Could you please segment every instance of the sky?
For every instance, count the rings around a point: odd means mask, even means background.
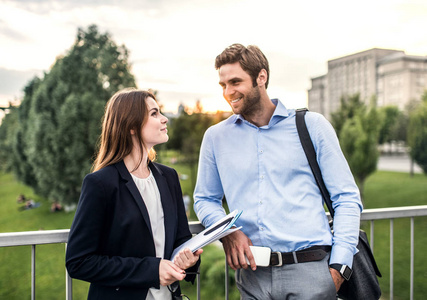
[[[218,82],[218,73],[214,66],[214,58],[231,44],[258,45],[268,58],[270,66],[270,81],[268,91],[270,98],[279,98],[288,108],[307,107],[307,91],[311,86],[310,79],[327,73],[327,61],[333,59],[373,48],[401,49],[410,55],[427,55],[427,39],[424,34],[427,24],[427,0],[361,0],[357,1],[335,0],[274,0],[142,0],[138,1],[124,0],[1,0],[0,5],[0,106],[5,106],[10,101],[18,104],[23,95],[23,89],[30,79],[48,72],[58,56],[66,54],[73,44],[79,27],[85,29],[92,24],[96,24],[101,32],[108,32],[118,45],[124,44],[130,52],[129,60],[139,88],[158,90],[157,96],[165,111],[175,113],[180,102],[192,108],[199,99],[205,111],[229,110]]]

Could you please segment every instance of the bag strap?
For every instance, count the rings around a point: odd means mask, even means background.
[[[326,187],[322,177],[321,171],[316,158],[316,153],[305,122],[305,115],[308,110],[309,109],[304,108],[296,110],[296,125],[299,137],[306,156],[318,186],[322,195],[322,197],[329,211],[333,220],[334,214],[334,210],[330,199],[330,195]]]

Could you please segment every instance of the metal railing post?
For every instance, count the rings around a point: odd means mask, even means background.
[[[413,300],[414,294],[413,296],[414,286],[414,217],[411,217],[410,228],[410,245],[411,243],[410,250],[410,300]]]
[[[393,250],[394,244],[394,219],[391,218],[390,221],[390,300],[393,300],[393,296],[394,292],[393,293],[394,285],[393,287],[394,275],[394,252],[394,248]]]
[[[72,279],[69,275],[67,269],[65,269],[66,283],[65,281],[66,289],[66,300],[71,300],[73,299],[72,284]],[[67,243],[65,243],[65,251],[67,247]]]
[[[197,279],[196,277],[197,283],[197,299],[200,300],[201,298],[201,288],[200,277],[200,273],[196,275]]]
[[[229,270],[227,262],[227,258],[225,256],[225,299],[228,300],[229,298],[229,282],[228,277],[229,279]]]
[[[36,281],[35,282],[36,273],[35,275],[36,265],[36,245],[32,244],[34,245],[31,245],[31,300],[35,300],[35,287]]]

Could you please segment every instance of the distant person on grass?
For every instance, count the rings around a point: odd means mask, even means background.
[[[62,206],[58,201],[54,201],[51,206],[51,212],[57,212],[62,210]]]
[[[26,198],[24,194],[20,194],[17,198],[17,200],[16,200],[18,204],[26,202]]]

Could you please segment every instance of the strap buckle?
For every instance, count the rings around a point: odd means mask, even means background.
[[[274,265],[277,266],[279,267],[283,265],[282,253],[280,252],[272,252],[276,254],[277,254],[278,258],[278,264]]]

